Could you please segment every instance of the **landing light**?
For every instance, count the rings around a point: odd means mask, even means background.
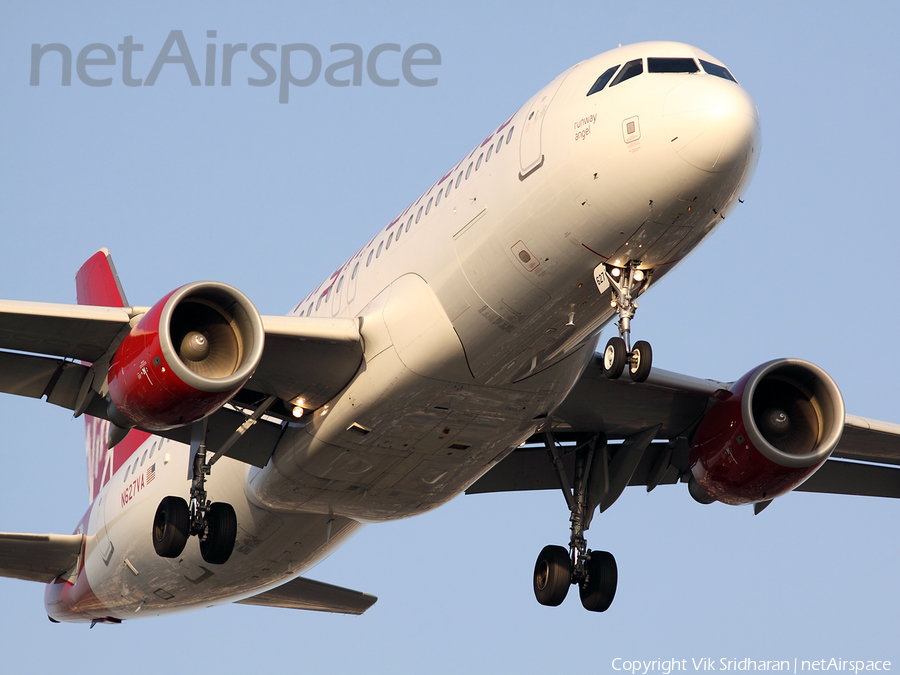
[[[633,279],[638,282],[642,281],[644,278],[644,274],[641,270],[637,269],[639,270],[635,270],[633,275]]]
[[[611,273],[614,278],[618,278],[620,276],[621,272],[619,268],[613,268],[612,272]]]
[[[294,406],[291,412],[293,417],[296,418],[300,418],[302,417],[304,413],[304,409],[300,406]]]

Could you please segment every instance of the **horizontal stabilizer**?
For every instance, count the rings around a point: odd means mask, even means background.
[[[283,585],[258,595],[239,601],[238,604],[288,608],[348,614],[361,615],[377,601],[376,597],[365,593],[301,577],[299,577]]]
[[[73,568],[77,561],[82,547],[83,535],[0,533],[0,576],[47,583]]]

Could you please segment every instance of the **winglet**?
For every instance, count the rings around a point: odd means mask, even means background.
[[[84,305],[115,307],[127,307],[128,304],[108,249],[102,248],[85,262],[75,275],[76,284],[77,304]]]

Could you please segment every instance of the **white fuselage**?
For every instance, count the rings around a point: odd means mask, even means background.
[[[47,605],[51,617],[69,620],[138,617],[237,600],[285,582],[316,563],[361,522],[374,522],[420,514],[456,496],[535,431],[567,395],[592,355],[600,330],[615,316],[609,293],[599,294],[591,273],[601,261],[621,267],[638,260],[654,284],[702,241],[731,212],[749,181],[761,149],[756,105],[737,83],[708,73],[647,73],[645,57],[691,57],[717,63],[710,55],[678,43],[643,43],[614,50],[577,64],[547,85],[294,308],[293,316],[360,317],[365,365],[339,396],[286,431],[267,466],[260,470],[227,459],[217,464],[208,485],[211,500],[231,502],[238,514],[238,538],[233,556],[221,567],[205,564],[193,537],[180,559],[159,558],[153,550],[149,526],[162,496],[188,494],[188,446],[151,437],[102,489],[81,527],[88,535],[82,571],[76,584],[60,582],[48,586]],[[596,79],[612,66],[644,58],[643,74],[587,96]],[[154,481],[146,484],[146,470],[155,461]],[[134,462],[145,483],[135,489]],[[155,444],[153,458],[138,459]]]

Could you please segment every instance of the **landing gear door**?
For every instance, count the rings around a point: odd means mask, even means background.
[[[599,292],[602,295],[611,288],[605,263],[600,263],[595,268],[593,274],[594,279]]]
[[[537,94],[530,102],[520,136],[520,170],[519,179],[523,180],[541,166],[543,162],[541,139],[542,124],[549,106],[561,85],[572,69],[570,69],[558,77]]]

